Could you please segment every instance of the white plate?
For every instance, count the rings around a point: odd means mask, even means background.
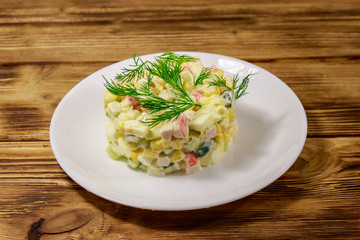
[[[307,123],[304,109],[300,101],[287,85],[275,76],[259,67],[244,61],[225,56],[213,54],[196,52],[181,52],[179,53],[200,57],[205,66],[215,65],[229,74],[238,73],[245,74],[251,72],[258,72],[250,82],[248,90],[249,94],[237,100],[236,111],[239,127],[233,146],[217,164],[204,168],[201,172],[191,175],[168,175],[164,177],[158,177],[148,176],[145,172],[131,170],[124,162],[111,160],[104,151],[107,146],[104,127],[105,113],[103,107],[104,82],[102,75],[111,80],[121,69],[132,63],[132,59],[119,62],[106,67],[90,75],[74,87],[60,102],[53,115],[50,128],[50,140],[55,157],[64,171],[76,182],[89,191],[103,198],[122,204],[135,207],[158,210],[184,210],[210,207],[230,202],[247,196],[265,187],[277,179],[292,165],[299,155],[305,142],[307,131]],[[151,60],[160,53],[140,57],[145,60]]]

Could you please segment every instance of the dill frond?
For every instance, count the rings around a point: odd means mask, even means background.
[[[164,53],[160,56],[157,58],[159,59],[167,61],[171,61],[180,63],[194,61],[198,60],[198,58],[189,56],[187,55],[178,55],[170,51]]]
[[[134,64],[130,65],[130,68],[125,68],[125,66],[122,70],[122,73],[117,75],[116,78],[117,79],[122,82],[127,83],[137,78],[139,79],[144,77],[145,73],[145,67],[148,63],[148,61],[146,61],[144,62],[140,57],[136,58],[135,54],[133,57]]]
[[[211,73],[211,68],[203,67],[199,75],[196,79],[194,83],[195,86],[199,84],[202,84],[205,79],[209,78],[210,74],[211,75],[210,71]]]
[[[231,88],[226,85],[226,80],[224,78],[217,75],[215,75],[215,79],[213,79],[210,83],[209,81],[209,86],[213,86],[224,87],[228,90],[232,90]]]
[[[183,69],[181,64],[185,61],[190,61],[196,58],[184,55],[179,56],[171,52],[167,52],[161,56],[156,58],[154,62],[144,61],[134,56],[134,69],[123,68],[123,73],[116,77],[117,81],[108,81],[104,76],[106,89],[113,94],[119,96],[130,96],[140,103],[141,107],[147,110],[151,117],[141,122],[153,127],[162,122],[175,120],[178,118],[179,114],[194,106],[198,106],[201,107],[201,105],[194,103],[183,87],[180,74]],[[152,93],[150,88],[153,76],[157,76],[162,79],[172,87],[177,93],[178,98],[173,101],[168,101]],[[147,72],[147,82],[142,83],[137,89],[133,81],[133,80],[144,77],[146,70]]]
[[[236,74],[233,78],[233,85],[234,95],[236,100],[245,95],[246,93],[247,95],[246,91],[248,87],[249,81],[254,74],[249,74],[243,78],[240,84],[239,83],[240,79],[238,74]]]

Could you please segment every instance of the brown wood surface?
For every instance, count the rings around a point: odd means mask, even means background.
[[[0,239],[69,239],[322,239],[360,239],[360,4],[359,0],[265,1],[237,0],[217,1],[213,0],[183,1],[93,1],[0,0]],[[250,196],[228,204],[207,209],[178,212],[169,212],[142,210],[113,203],[89,193],[70,179],[62,170],[53,155],[49,141],[49,125],[54,110],[61,99],[71,88],[88,75],[105,66],[130,57],[135,53],[139,55],[168,50],[180,50],[210,52],[247,60],[268,70],[288,84],[303,102],[308,118],[308,137],[302,153],[293,166],[279,179],[264,189]]]

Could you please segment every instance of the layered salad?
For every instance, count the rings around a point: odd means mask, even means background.
[[[213,65],[208,67],[202,65],[201,61],[197,56],[179,55],[172,52],[167,52],[154,58],[154,61],[145,61],[140,58],[133,57],[134,63],[123,70],[111,80],[105,79],[105,86],[107,90],[104,96],[104,104],[107,117],[106,124],[106,135],[108,142],[107,153],[112,159],[125,161],[130,168],[142,170],[153,176],[161,176],[178,171],[188,174],[199,172],[202,168],[218,162],[222,157],[223,153],[231,147],[234,138],[234,134],[238,129],[235,114],[235,101],[245,94],[251,75],[243,76],[224,76],[224,72]]]

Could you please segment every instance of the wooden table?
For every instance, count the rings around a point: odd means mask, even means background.
[[[26,239],[28,235],[36,240],[36,224],[43,218],[48,231],[65,233],[45,234],[40,239],[317,239],[321,238],[340,239],[360,239],[360,19],[360,4],[358,0],[266,1],[236,0],[218,1],[212,0],[202,1],[139,1],[26,1],[0,0],[0,235],[0,239]],[[52,115],[58,103],[71,88],[88,75],[110,64],[130,57],[135,53],[139,55],[169,50],[180,50],[218,53],[249,61],[270,71],[289,85],[302,101],[308,117],[308,137],[302,153],[290,170],[268,187],[250,196],[228,204],[207,209],[178,212],[167,212],[136,209],[107,201],[85,190],[69,178],[59,166],[52,152],[49,141],[49,126]]]

